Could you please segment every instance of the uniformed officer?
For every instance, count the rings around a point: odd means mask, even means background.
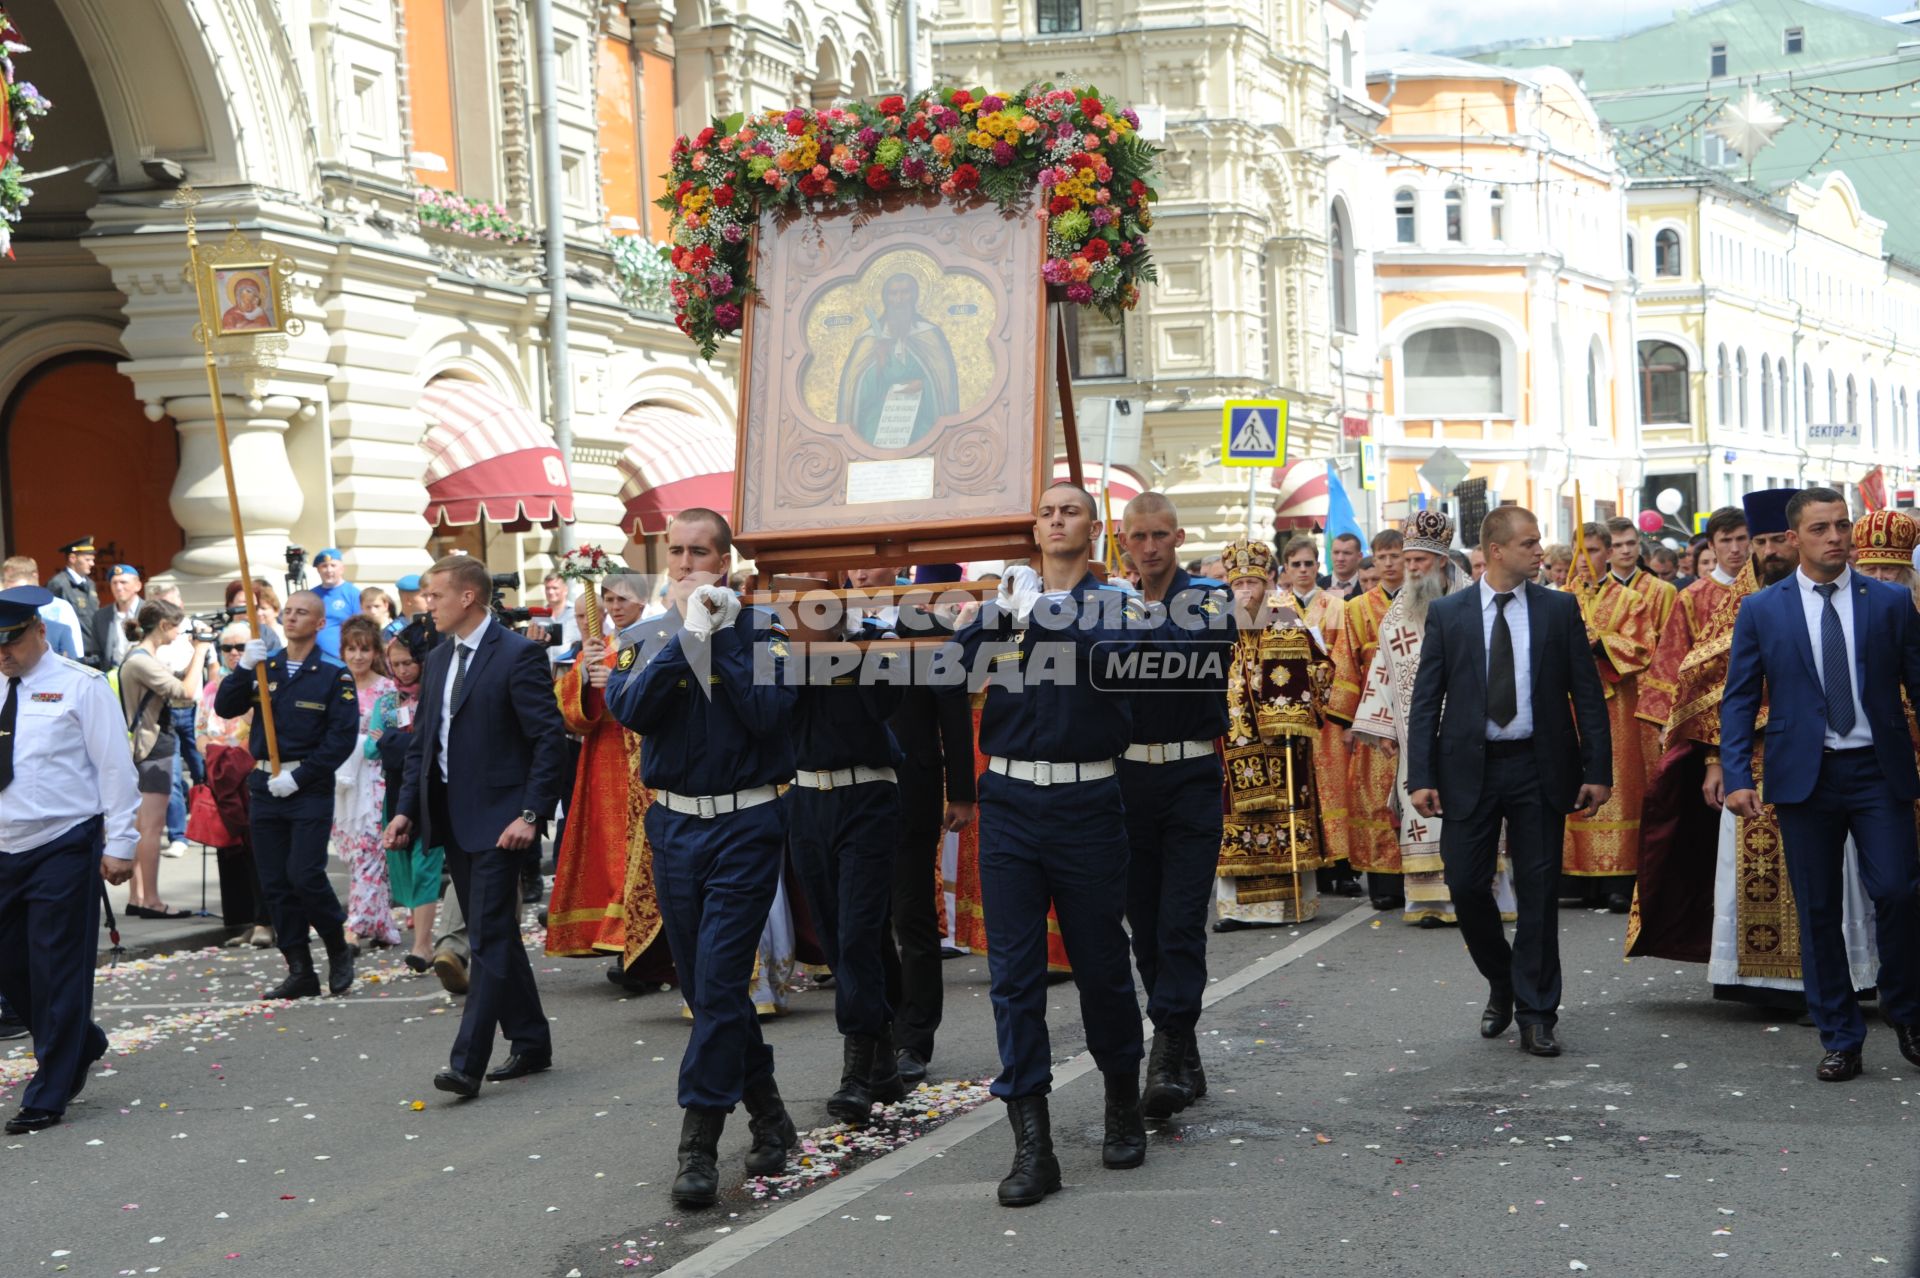
[[[1130,852],[1127,914],[1141,982],[1148,994],[1148,1017],[1155,1026],[1141,1106],[1146,1118],[1166,1119],[1205,1093],[1195,1030],[1206,982],[1206,930],[1222,835],[1222,767],[1213,742],[1226,732],[1227,651],[1233,640],[1231,601],[1220,582],[1190,576],[1178,565],[1177,549],[1186,539],[1174,503],[1163,494],[1147,491],[1128,503],[1121,534],[1139,573],[1143,597],[1167,604],[1167,616],[1155,636],[1160,652],[1188,660],[1163,665],[1163,682],[1141,679],[1134,694],[1131,738],[1119,764]]]
[[[738,597],[721,585],[731,546],[731,528],[720,514],[698,507],[678,514],[667,530],[671,612],[637,624],[641,646],[625,646],[605,690],[606,705],[619,722],[642,736],[642,781],[656,793],[644,819],[665,933],[694,1024],[679,1072],[678,1099],[684,1114],[672,1197],[683,1208],[709,1207],[718,1196],[717,1144],[728,1112],[744,1100],[753,1136],[745,1167],[752,1175],[781,1172],[799,1139],[775,1084],[773,1054],[762,1037],[749,989],[758,944],[778,888],[789,830],[788,806],[780,790],[793,776],[792,713],[796,690],[783,681],[786,641],[765,611],[741,607]]]
[[[0,676],[5,678],[4,702],[0,702],[0,995],[25,1019],[33,1035],[37,1070],[5,1132],[18,1135],[56,1125],[88,1079],[89,1069],[107,1050],[107,1036],[91,1017],[101,890],[94,875],[118,885],[132,877],[138,788],[124,718],[103,674],[50,652],[36,611],[54,596],[35,585],[0,591]]]
[[[66,558],[66,567],[49,580],[46,587],[55,597],[65,600],[77,614],[82,638],[90,632],[93,615],[99,606],[99,597],[91,575],[96,559],[96,550],[90,535],[76,539],[59,548]]]
[[[323,603],[312,591],[299,591],[289,596],[279,616],[287,646],[269,653],[265,639],[250,640],[238,662],[238,673],[219,682],[213,712],[229,720],[249,712],[258,702],[256,666],[265,663],[281,762],[280,772],[271,775],[265,732],[257,726],[248,736],[257,767],[250,781],[250,819],[255,859],[277,941],[287,959],[288,976],[263,994],[265,1000],[319,996],[320,986],[309,949],[309,927],[321,936],[328,958],[328,990],[336,996],[348,992],[354,979],[353,954],[344,934],[345,914],[325,872],[334,806],[334,773],[355,746],[360,719],[352,674],[325,659],[316,644],[323,620]]]
[[[1131,716],[1127,695],[1098,686],[1097,668],[1137,647],[1147,622],[1147,607],[1132,593],[1103,585],[1087,570],[1095,504],[1085,490],[1063,481],[1042,494],[1033,527],[1043,569],[1010,568],[993,603],[963,608],[954,644],[971,680],[986,683],[979,747],[990,758],[979,792],[979,857],[993,1006],[1002,1070],[990,1089],[1008,1104],[1017,1146],[1012,1169],[997,1189],[1001,1204],[1032,1205],[1061,1185],[1047,1110],[1051,1056],[1047,1027],[1047,913],[1051,902],[1079,991],[1087,1044],[1106,1081],[1104,1164],[1111,1169],[1137,1167],[1145,1160],[1146,1136],[1138,1106],[1142,1035],[1123,922],[1127,881],[1127,835],[1115,761],[1129,744]],[[966,686],[948,682],[942,695],[966,695]]]
[[[791,847],[835,985],[835,1022],[843,1038],[843,1068],[839,1087],[825,1104],[833,1119],[861,1126],[869,1122],[873,1102],[890,1103],[906,1096],[894,1049],[883,954],[889,920],[893,860],[900,831],[901,807],[895,766],[901,754],[886,722],[900,704],[905,684],[888,676],[892,654],[877,656],[870,679],[861,667],[838,673],[823,660],[810,660],[793,708],[795,787],[791,794]],[[876,639],[884,635],[877,623],[866,627],[855,621],[849,632]]]

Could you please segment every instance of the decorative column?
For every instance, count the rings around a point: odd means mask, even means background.
[[[164,413],[173,417],[180,440],[180,465],[170,497],[171,512],[186,534],[186,544],[173,560],[172,571],[189,606],[214,606],[223,600],[226,585],[239,575],[238,553],[232,530],[211,396],[174,397],[164,403]],[[292,395],[274,395],[262,400],[223,394],[241,521],[246,531],[249,566],[254,576],[276,582],[284,571],[284,551],[305,501],[287,456],[285,434],[302,401]]]

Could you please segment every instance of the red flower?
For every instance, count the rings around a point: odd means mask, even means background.
[[[1094,167],[1096,162],[1092,156],[1083,152],[1076,154],[1070,158],[1069,162],[1074,169],[1085,170]]]
[[[692,259],[697,267],[703,267],[714,258],[714,250],[710,245],[702,244],[692,249]]]
[[[676,189],[676,199],[682,199],[694,189],[695,183],[690,179],[682,181]]]
[[[878,105],[878,109],[882,114],[890,116],[897,116],[903,113],[905,108],[905,100],[903,96],[897,95],[891,95],[881,99]]]
[[[701,130],[693,144],[695,149],[703,149],[710,145],[715,135],[715,130],[709,126]]]
[[[955,169],[950,178],[956,191],[969,191],[977,188],[979,184],[979,174],[977,168],[970,164],[962,164]]]
[[[1118,250],[1119,254],[1124,258],[1132,255],[1133,251],[1131,243],[1123,240],[1120,244]]]
[[[1092,117],[1102,114],[1103,110],[1102,104],[1098,98],[1090,96],[1080,100],[1081,111],[1088,117]]]
[[[735,196],[734,189],[729,185],[722,185],[713,189],[713,201],[716,206],[724,208],[729,206],[733,203]]]
[[[1110,246],[1106,240],[1101,238],[1094,238],[1087,243],[1082,251],[1090,262],[1098,262],[1106,259],[1111,251]]]
[[[925,141],[930,135],[930,131],[923,120],[916,119],[909,125],[908,132],[909,139],[915,141]]]
[[[869,166],[864,172],[864,181],[870,188],[877,191],[886,189],[891,184],[891,178],[884,166],[876,163]]]
[[[795,119],[790,116],[786,122],[786,130],[790,136],[798,136],[805,132],[807,125],[803,119]]]
[[[798,186],[802,194],[809,197],[821,195],[826,188],[826,179],[810,171],[799,179]]]
[[[1074,207],[1076,202],[1072,197],[1064,196],[1056,196],[1050,200],[1048,210],[1050,215],[1057,216],[1063,214]]]
[[[957,108],[964,106],[972,102],[970,92],[964,89],[955,90],[951,101],[953,106]]]

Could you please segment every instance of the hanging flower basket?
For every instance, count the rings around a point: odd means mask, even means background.
[[[762,209],[782,205],[822,212],[903,192],[933,200],[987,198],[1007,209],[1036,196],[1048,223],[1044,279],[1065,302],[1096,306],[1112,319],[1137,304],[1141,284],[1156,279],[1146,240],[1157,194],[1149,182],[1159,148],[1139,137],[1137,114],[1102,99],[1098,90],[1036,84],[1014,95],[953,88],[814,110],[797,108],[718,120],[693,138],[677,138],[668,175],[670,191],[656,203],[672,215],[670,294],[676,322],[710,360],[722,339],[738,331],[753,291],[748,241]]]
[[[34,140],[29,121],[47,114],[52,104],[30,83],[18,80],[12,56],[28,50],[0,5],[0,253],[11,257],[12,226],[20,220],[32,193],[27,186],[21,157],[31,150]]]

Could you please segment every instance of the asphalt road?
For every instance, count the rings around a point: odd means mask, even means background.
[[[0,1273],[254,1275],[696,1275],[1288,1272],[1303,1275],[1912,1275],[1920,1167],[1914,1116],[1920,1081],[1881,1028],[1868,1040],[1868,1076],[1840,1087],[1815,1082],[1816,1038],[1792,1020],[1712,1001],[1701,968],[1620,958],[1621,917],[1564,914],[1566,1056],[1540,1061],[1474,1033],[1483,991],[1453,932],[1415,930],[1332,901],[1313,925],[1212,937],[1213,1003],[1201,1022],[1210,1096],[1157,1133],[1145,1168],[1121,1173],[1099,1168],[1100,1077],[1086,1068],[1071,985],[1055,986],[1055,1126],[1067,1187],[1037,1208],[1008,1212],[992,1201],[1011,1146],[997,1103],[954,1117],[996,1067],[982,959],[948,962],[948,1018],[934,1074],[955,1084],[910,1108],[937,1108],[848,1143],[901,1148],[840,1158],[822,1109],[839,1064],[827,991],[797,994],[792,1015],[768,1025],[790,1107],[825,1146],[797,1176],[815,1187],[773,1202],[736,1183],[718,1209],[683,1215],[666,1200],[678,1123],[673,1080],[687,1031],[673,994],[623,997],[590,961],[536,960],[559,1055],[555,1070],[458,1103],[429,1088],[452,1037],[457,1005],[383,956],[349,998],[264,1007],[244,1000],[275,973],[269,955],[206,952],[142,961],[102,976],[101,1013],[116,1045],[61,1128],[0,1144]],[[28,1064],[0,1058],[0,1105],[11,1110]],[[744,1117],[729,1128],[721,1158],[737,1179]]]

